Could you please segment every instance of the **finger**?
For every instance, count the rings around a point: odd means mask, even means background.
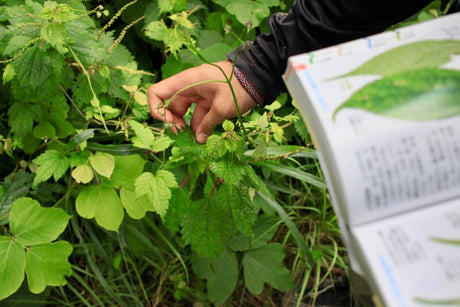
[[[202,144],[206,142],[207,138],[212,134],[212,129],[219,124],[221,124],[224,120],[224,118],[222,118],[215,113],[212,108],[209,111],[203,118],[198,126],[197,130],[195,134],[196,136],[197,142]]]
[[[197,103],[194,110],[190,124],[191,127],[194,132],[197,132],[197,130],[200,124],[205,116],[209,111],[209,107],[206,107],[199,103]]]

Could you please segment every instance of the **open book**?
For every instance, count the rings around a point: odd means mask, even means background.
[[[386,306],[460,306],[460,12],[425,22],[290,58],[284,79],[306,123],[314,141],[349,253],[352,268],[363,274],[374,292]]]

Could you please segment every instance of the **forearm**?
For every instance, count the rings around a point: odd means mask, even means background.
[[[386,28],[414,14],[428,4],[432,0],[407,0],[403,1],[389,0],[384,1],[372,0],[296,0],[288,14],[275,14],[269,21],[271,33],[261,35],[250,45],[249,49],[238,50],[236,64],[258,91],[263,98],[264,103],[271,103],[281,92],[285,91],[284,83],[281,77],[286,67],[288,57],[294,55],[314,50],[380,32]],[[235,57],[235,50],[227,56],[232,62]]]

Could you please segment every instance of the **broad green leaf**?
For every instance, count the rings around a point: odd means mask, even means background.
[[[122,187],[132,185],[136,179],[142,172],[143,168],[144,170],[145,160],[139,155],[135,154],[133,155],[119,156],[115,156],[115,166],[114,170],[110,179],[110,184],[115,187]]]
[[[175,188],[171,190],[172,196],[169,202],[169,206],[165,216],[163,219],[163,223],[173,232],[179,231],[183,218],[187,213],[188,208],[190,205],[190,197],[186,194],[182,188]]]
[[[233,231],[233,225],[230,210],[221,206],[216,200],[216,198],[206,198],[190,203],[189,211],[183,220],[183,226],[182,231],[185,242],[191,245],[193,250],[202,256],[214,258],[221,254]]]
[[[67,30],[65,24],[52,22],[41,27],[41,37],[50,44],[63,54],[69,50],[63,46],[67,43],[66,42],[68,37]]]
[[[26,197],[22,197],[14,202],[11,210],[9,224],[11,232],[17,242],[27,246],[45,243],[56,240],[59,235],[63,232],[67,225],[70,217],[63,209],[57,208],[49,208],[41,207],[38,201]]]
[[[260,294],[263,290],[265,282],[269,284],[280,291],[286,291],[292,288],[294,285],[293,279],[288,269],[283,266],[282,262],[285,257],[283,245],[276,243],[272,243],[260,248],[248,251],[244,255],[243,260],[245,284],[248,290],[253,294]]]
[[[155,138],[152,131],[147,127],[136,121],[132,120],[129,123],[131,127],[134,131],[136,135],[137,136],[132,138],[133,145],[137,147],[146,149],[151,150],[154,142]]]
[[[65,276],[70,276],[72,273],[71,265],[68,261],[68,258],[72,252],[73,248],[71,244],[65,241],[58,241],[58,242],[35,245],[29,248],[26,253],[26,267],[27,281],[31,292],[37,294],[43,292],[47,286],[62,286],[66,284]]]
[[[386,76],[411,70],[416,70],[424,68],[437,68],[450,61],[452,54],[460,54],[460,40],[426,40],[400,46],[385,52],[373,58],[346,75],[377,75]]]
[[[460,86],[460,71],[443,69],[425,68],[390,75],[366,85],[355,93],[345,102],[334,111],[333,118],[342,110],[347,108],[362,109],[385,117],[396,118],[404,120],[417,121],[431,120],[451,117],[460,115]]]
[[[83,217],[88,219],[95,218],[96,223],[107,230],[117,231],[123,219],[124,215],[123,206],[117,193],[113,188],[104,184],[91,186],[81,191],[76,200],[76,209],[78,214]]]
[[[174,142],[172,139],[167,136],[163,136],[163,137],[155,139],[153,142],[152,146],[152,150],[155,152],[160,152],[165,150],[171,146]]]
[[[253,232],[252,236],[248,236],[243,234],[240,234],[233,236],[228,245],[231,250],[236,251],[246,251],[250,249],[256,249],[266,245],[271,239],[277,231],[280,220],[279,218],[273,215],[265,215],[259,215],[256,223],[253,228]]]
[[[15,69],[17,73],[17,78],[22,89],[26,91],[32,93],[36,90],[43,90],[45,84],[58,84],[61,80],[62,74],[62,70],[65,64],[64,60],[62,58],[57,52],[54,55],[52,52],[48,53],[37,46],[28,48],[15,63],[16,63]]]
[[[115,160],[114,156],[108,153],[101,152],[97,152],[89,158],[91,165],[97,173],[104,176],[108,178],[110,178],[113,172],[115,165]]]
[[[171,172],[164,170],[159,170],[154,174],[147,172],[145,172],[138,177],[135,182],[135,192],[137,197],[139,198],[144,196],[147,197],[150,202],[151,210],[157,212],[162,218],[165,215],[169,205],[169,200],[171,197],[171,188],[174,188],[178,186],[176,180],[174,176]]]
[[[154,40],[163,41],[169,29],[167,27],[163,21],[153,21],[146,25],[145,30],[145,35],[150,38]]]
[[[247,173],[244,165],[240,162],[235,159],[227,158],[225,159],[220,159],[216,161],[212,161],[209,165],[212,172],[218,176],[226,182],[230,184],[235,184],[243,179]]]
[[[238,265],[236,255],[235,253],[227,249],[225,249],[218,257],[212,260],[202,257],[196,257],[192,258],[192,267],[194,271],[199,277],[207,279],[207,290],[209,299],[217,306],[219,306],[224,303],[236,288],[238,277]]]
[[[228,183],[223,183],[219,189],[217,197],[218,197],[220,205],[224,208],[231,208],[232,213],[234,222],[237,229],[244,234],[249,235],[252,233],[252,227],[255,221],[256,215],[256,209],[252,202],[249,193],[249,187],[243,184],[239,185],[235,185]]]
[[[129,189],[124,187],[120,189],[120,198],[121,202],[127,213],[131,218],[136,219],[140,219],[144,217],[151,207],[151,206],[147,197],[136,198],[136,194],[134,190]]]
[[[46,20],[53,21],[59,23],[68,22],[79,17],[74,12],[73,8],[66,4],[59,4],[54,1],[45,1],[43,9],[40,13],[40,17]]]
[[[64,155],[57,151],[53,149],[49,149],[33,160],[38,166],[34,180],[33,185],[35,186],[38,184],[47,180],[53,176],[54,180],[56,181],[62,177],[68,169],[69,165],[68,159]]]
[[[56,129],[55,128],[49,121],[44,120],[34,127],[33,132],[33,136],[39,139],[46,138],[51,138],[55,137],[56,133]]]
[[[25,252],[23,247],[11,237],[1,236],[0,237],[0,301],[9,296],[18,290],[24,279],[25,263]]]
[[[76,180],[76,182],[85,184],[91,181],[94,177],[93,169],[89,165],[85,164],[80,164],[82,165],[78,165],[71,173],[72,177]]]
[[[90,35],[86,33],[83,35],[79,35],[73,38],[73,43],[69,46],[74,53],[78,60],[82,62],[83,65],[95,64],[103,60],[106,55],[106,51],[100,41]],[[67,25],[67,30],[71,33],[69,29],[69,25]]]
[[[15,35],[9,39],[6,47],[3,53],[5,55],[11,55],[16,52],[23,48],[30,40],[31,42],[31,37],[27,36],[19,35]]]
[[[279,5],[279,1],[277,0],[262,1],[258,0],[253,1],[239,0],[234,0],[225,6],[228,12],[236,16],[237,19],[243,24],[250,28],[254,28],[258,26],[262,20],[266,18],[270,15],[270,11],[269,7],[272,6]]]
[[[23,137],[28,133],[32,131],[34,121],[38,122],[42,120],[43,116],[43,110],[39,105],[19,102],[15,102],[8,110],[8,120],[11,127],[11,131],[17,135]]]
[[[8,224],[9,217],[8,213],[10,212],[12,205],[16,199],[26,196],[32,184],[33,175],[29,173],[18,172],[10,174],[6,177],[3,186],[3,193],[0,198],[0,225]]]

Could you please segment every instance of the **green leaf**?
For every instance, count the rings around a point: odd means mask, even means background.
[[[36,175],[34,179],[33,186],[35,186],[41,182],[43,182],[47,180],[53,176],[54,180],[56,181],[62,177],[68,169],[69,165],[68,159],[64,155],[57,151],[50,148],[32,161],[38,165],[38,167],[36,171]]]
[[[3,74],[3,84],[4,84],[12,80],[16,74],[13,63],[10,63],[5,66]]]
[[[113,188],[104,184],[92,186],[85,189],[77,196],[76,203],[76,209],[78,214],[83,217],[88,219],[95,218],[96,223],[107,230],[117,231],[123,219],[124,215],[123,206],[117,193]]]
[[[11,207],[15,200],[22,197],[26,196],[32,184],[33,179],[32,174],[28,173],[19,172],[17,173],[13,173],[6,177],[3,186],[3,193],[0,198],[0,225],[8,224],[9,217],[8,213],[10,212]]]
[[[253,294],[260,294],[263,290],[265,282],[269,284],[280,291],[286,291],[293,288],[294,284],[293,279],[288,269],[283,266],[282,262],[285,256],[283,245],[276,243],[272,243],[263,247],[248,251],[244,255],[243,260],[245,284],[248,290]]]
[[[63,209],[57,208],[43,208],[37,201],[27,197],[23,197],[14,201],[11,211],[9,224],[11,232],[18,243],[28,246],[45,243],[56,240],[59,235],[63,232],[67,225],[70,217]]]
[[[17,102],[12,105],[8,111],[8,120],[11,127],[11,131],[17,135],[23,137],[28,133],[32,131],[34,121],[38,122],[42,120],[43,114],[43,110],[39,105],[20,102]]]
[[[162,218],[165,215],[169,205],[169,200],[171,197],[171,188],[174,188],[178,186],[176,180],[174,176],[171,172],[164,170],[159,170],[154,174],[147,172],[145,172],[138,177],[135,182],[135,191],[137,198],[141,197],[146,196],[150,202],[151,210],[157,212]]]
[[[253,1],[239,0],[235,0],[229,2],[225,7],[228,12],[236,16],[241,23],[246,25],[250,28],[254,28],[258,26],[262,20],[266,18],[270,15],[270,11],[269,7],[279,5],[279,1],[277,0],[260,1],[258,0]],[[213,1],[217,3],[222,1]]]
[[[97,63],[103,60],[106,55],[106,51],[103,46],[101,42],[87,33],[82,34],[80,33],[72,38],[73,42],[70,46],[73,51],[78,59],[84,65],[88,65]],[[67,30],[72,33],[69,29],[69,25],[67,25]]]
[[[136,178],[141,174],[144,167],[146,161],[139,155],[135,154],[136,155],[119,156],[115,156],[115,166],[114,170],[110,179],[110,184],[115,187],[122,187],[132,185]]]
[[[123,206],[130,217],[134,219],[140,219],[144,217],[149,210],[151,206],[150,207],[149,201],[146,197],[136,198],[136,194],[134,190],[122,187],[120,191],[120,199]]]
[[[190,199],[187,195],[182,188],[176,188],[172,190],[172,195],[168,209],[164,218],[163,219],[163,223],[173,232],[179,231],[180,226],[182,223],[183,218],[187,213],[188,208],[190,205]]]
[[[281,165],[269,162],[259,163],[262,167],[284,175],[292,177],[310,184],[315,186],[321,189],[325,189],[327,188],[326,184],[324,180],[315,175],[302,171],[296,168],[285,165]]]
[[[182,231],[185,242],[191,245],[192,249],[202,256],[213,258],[217,257],[223,250],[233,231],[233,226],[230,209],[223,208],[215,198],[205,198],[191,203],[190,207],[187,214],[184,218]]]
[[[68,258],[72,252],[73,248],[71,244],[65,241],[60,241],[52,243],[47,243],[33,246],[28,249],[26,255],[26,268],[25,266],[29,288],[31,292],[37,294],[43,292],[47,286],[62,286],[66,284],[65,276],[70,276],[72,273],[71,265],[68,261]]]
[[[79,165],[73,170],[71,174],[74,179],[75,179],[77,183],[81,183],[85,184],[91,181],[94,177],[93,169],[89,165],[85,164],[80,164],[82,165]]]
[[[242,234],[240,234],[233,236],[229,243],[228,247],[234,251],[246,251],[250,249],[256,249],[266,245],[271,239],[277,231],[280,220],[277,216],[269,215],[263,214],[265,215],[259,215],[256,223],[253,228],[253,234],[249,236]]]
[[[56,129],[55,128],[49,121],[43,120],[44,121],[40,121],[40,123],[34,127],[33,132],[33,136],[39,139],[46,138],[51,138],[55,137],[56,133]]]
[[[333,118],[335,118],[338,112],[346,108],[352,108],[365,110],[386,117],[395,118],[413,121],[421,121],[445,118],[456,116],[460,114],[460,86],[460,71],[443,69],[429,68],[414,70],[387,76],[382,79],[372,82],[355,93],[345,102],[334,111]]]
[[[27,36],[19,35],[13,35],[10,40],[9,38],[6,48],[4,50],[3,54],[6,55],[11,55],[23,48],[30,40],[31,42],[31,37]]]
[[[54,55],[52,52],[48,53],[37,46],[27,49],[16,62],[17,80],[19,80],[20,87],[28,93],[33,93],[37,90],[39,91],[44,89],[45,85],[52,84],[58,84],[61,80],[63,67],[65,66],[64,60],[62,58],[56,51]]]
[[[95,171],[101,175],[106,176],[104,177],[110,178],[112,174],[115,167],[115,160],[114,156],[108,153],[101,152],[97,152],[89,158],[91,164]]]
[[[68,37],[67,30],[64,24],[52,22],[41,27],[41,37],[50,44],[58,50],[58,51],[63,54],[69,50],[63,46],[67,43],[66,42]]]
[[[0,301],[9,296],[18,290],[24,279],[25,263],[25,252],[23,247],[11,237],[0,236],[0,285],[1,283],[0,292]]]
[[[225,159],[220,159],[217,161],[213,161],[209,163],[210,168],[212,172],[221,178],[225,182],[231,184],[235,184],[242,180],[246,174],[245,165],[235,159],[227,158]]]
[[[168,29],[164,22],[162,21],[153,21],[146,25],[145,30],[145,35],[150,38],[154,40],[163,41],[164,38],[168,30]]]
[[[235,225],[238,230],[246,235],[250,235],[252,232],[252,227],[255,221],[256,213],[256,209],[251,200],[248,187],[245,185],[235,185],[224,182],[218,190],[218,197],[220,205],[225,208],[231,208]]]
[[[346,75],[375,75],[386,76],[411,70],[416,70],[424,68],[437,68],[450,61],[452,54],[460,54],[460,40],[427,40],[404,45],[387,51],[373,58]]]
[[[238,277],[238,266],[236,254],[227,249],[225,249],[218,257],[212,260],[202,257],[196,257],[192,258],[192,267],[194,271],[199,277],[207,279],[207,290],[209,299],[218,307],[226,301],[236,288]]]
[[[130,119],[129,123],[131,127],[134,131],[136,135],[136,137],[131,138],[133,145],[137,147],[146,149],[151,150],[154,142],[155,138],[152,131],[147,127],[146,127],[138,122]]]
[[[152,150],[155,152],[160,152],[165,150],[171,146],[174,142],[172,139],[167,136],[163,136],[163,137],[155,139],[153,142],[152,146]]]

